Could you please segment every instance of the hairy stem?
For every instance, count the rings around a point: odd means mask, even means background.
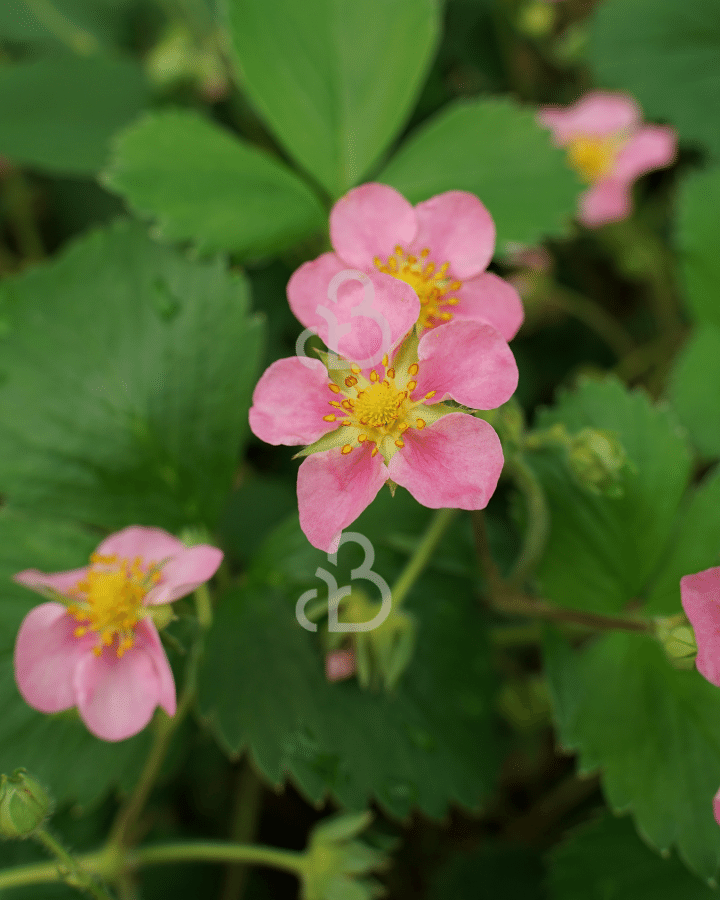
[[[405,597],[430,559],[439,542],[455,516],[456,510],[452,509],[440,509],[435,514],[418,546],[392,589],[393,602],[396,608],[401,605]]]

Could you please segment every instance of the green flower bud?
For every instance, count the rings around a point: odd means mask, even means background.
[[[553,6],[544,0],[535,0],[524,7],[520,12],[516,20],[519,31],[533,38],[541,38],[549,35],[553,28],[555,23],[556,12]]]
[[[10,839],[22,838],[30,835],[40,827],[49,813],[51,802],[47,793],[37,781],[20,768],[15,770],[11,776],[0,775],[0,836]]]
[[[568,460],[570,468],[579,483],[593,493],[610,497],[619,497],[623,495],[622,474],[629,464],[624,448],[615,436],[610,432],[592,428],[584,428],[570,439],[568,446]]]
[[[656,619],[654,623],[655,634],[671,662],[676,668],[688,670],[693,668],[697,650],[697,646],[694,632],[683,612],[673,616]]]
[[[301,900],[333,900],[340,897],[351,897],[355,900],[371,900],[382,892],[378,882],[366,876],[387,864],[387,858],[384,853],[354,838],[369,825],[372,815],[368,812],[364,813],[334,816],[318,824],[312,832],[303,862]]]

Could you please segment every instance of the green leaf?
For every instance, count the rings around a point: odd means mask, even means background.
[[[173,530],[188,524],[215,526],[233,479],[239,445],[247,431],[247,413],[261,347],[262,322],[248,317],[248,293],[243,277],[228,273],[220,261],[204,264],[189,261],[170,249],[154,245],[138,226],[120,222],[83,238],[54,261],[5,281],[0,315],[7,326],[0,361],[0,485],[15,505],[108,528],[143,522]]]
[[[576,176],[567,166],[564,152],[552,146],[548,131],[536,123],[534,110],[524,109],[509,100],[461,101],[446,108],[428,123],[423,125],[406,140],[376,180],[393,186],[415,203],[445,191],[461,189],[476,194],[489,210],[496,224],[498,248],[503,252],[507,243],[516,242],[533,245],[547,235],[563,233],[575,213],[580,185]]]
[[[679,207],[679,217],[677,241],[679,247],[681,270],[686,289],[687,298],[691,313],[698,323],[706,323],[720,327],[720,258],[717,252],[718,236],[717,211],[720,205],[720,169],[716,168],[697,174],[685,180],[681,188]],[[720,132],[720,121],[717,127]]]
[[[410,114],[435,49],[439,28],[438,0],[387,0],[380,8],[375,0],[310,0],[299,5],[295,0],[275,0],[271,17],[263,0],[229,0],[230,32],[240,69],[240,83],[288,152],[336,198],[360,181],[401,129]]]
[[[98,56],[82,57],[61,55],[31,61],[0,66],[0,152],[14,162],[61,174],[96,174],[107,161],[111,137],[142,111],[147,101],[147,86],[141,69],[135,61]]]
[[[220,598],[199,677],[199,705],[220,743],[229,754],[236,755],[248,747],[263,774],[276,786],[289,776],[313,803],[328,793],[345,808],[364,809],[372,797],[392,815],[403,816],[416,806],[435,818],[444,815],[451,802],[474,808],[493,783],[497,762],[491,703],[493,686],[484,626],[467,583],[445,575],[427,574],[416,590],[414,608],[421,623],[414,658],[394,694],[378,694],[360,689],[356,681],[329,684],[324,677],[322,652],[315,638],[295,620],[294,609],[303,588],[279,590],[255,580],[246,589],[236,588]],[[374,570],[387,576],[387,570],[376,561]],[[333,570],[323,553],[325,569]]]
[[[636,826],[661,852],[677,845],[681,857],[701,878],[714,876],[720,859],[720,831],[713,817],[712,801],[720,783],[720,692],[696,672],[678,671],[672,667],[653,638],[622,632],[601,638],[583,651],[573,651],[557,633],[548,629],[545,651],[546,666],[562,747],[579,753],[579,772],[588,773],[600,769],[607,803],[617,812],[632,811]]]
[[[675,361],[671,375],[669,387],[669,397],[679,419],[688,430],[692,442],[704,457],[715,458],[720,457],[720,421],[717,392],[709,387],[720,385],[720,327],[708,324],[703,326],[694,333]]]
[[[665,119],[675,126],[682,139],[704,143],[716,155],[720,154],[720,117],[717,100],[720,90],[720,18],[716,0],[699,0],[689,3],[684,0],[606,0],[597,6],[590,30],[590,57],[600,82],[611,87],[623,89],[637,98],[648,117]]]
[[[83,566],[98,542],[97,536],[71,524],[33,516],[3,507],[0,511],[0,772],[10,772],[20,766],[27,768],[43,785],[59,804],[71,802],[84,806],[96,803],[117,783],[130,787],[137,777],[149,745],[149,734],[145,733],[118,743],[104,742],[92,736],[73,712],[67,712],[49,716],[39,713],[27,706],[18,693],[14,678],[12,659],[15,637],[22,619],[28,611],[42,601],[41,597],[11,581],[12,575],[26,568],[38,568],[45,571],[60,571]]]
[[[79,53],[90,53],[96,49],[96,42],[105,45],[116,45],[124,35],[125,20],[133,0],[52,0],[52,4],[42,0],[5,0],[0,6],[0,38],[13,42],[36,45],[56,49],[69,47]]]
[[[325,226],[325,213],[311,190],[288,169],[263,151],[242,142],[239,138],[192,112],[168,111],[146,116],[121,134],[116,144],[114,157],[103,178],[106,185],[123,195],[133,210],[143,218],[157,218],[159,234],[170,240],[193,240],[201,252],[225,250],[247,257],[256,257],[274,252]]]
[[[548,885],[552,900],[629,900],[712,900],[717,897],[717,893],[688,872],[675,856],[663,860],[643,843],[627,818],[619,819],[606,816],[601,819],[576,831],[566,842],[551,852]]]
[[[654,614],[668,615],[681,611],[679,584],[681,577],[715,566],[720,565],[720,467],[716,467],[697,488],[693,490],[676,523],[674,537],[663,559],[662,567],[650,590],[647,611]]]
[[[621,477],[622,497],[597,496],[573,481],[563,461],[555,451],[531,456],[528,461],[538,473],[547,495],[551,517],[551,534],[538,574],[543,594],[562,606],[605,613],[617,612],[644,590],[665,554],[673,524],[690,473],[690,455],[682,433],[668,409],[653,407],[645,393],[628,391],[619,381],[610,378],[602,381],[582,379],[576,392],[561,392],[556,407],[541,411],[536,422],[540,429],[562,422],[572,434],[587,426],[610,431],[618,438],[634,468],[626,468]]]
[[[538,853],[527,848],[509,845],[489,844],[471,855],[454,855],[435,873],[428,900],[519,900],[546,900],[546,894],[542,887],[543,871],[542,863]]]

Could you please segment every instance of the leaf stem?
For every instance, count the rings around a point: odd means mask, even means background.
[[[59,40],[75,52],[81,55],[90,55],[99,51],[100,47],[96,38],[89,32],[74,23],[62,13],[48,0],[25,0],[26,5],[44,27]]]
[[[548,302],[580,321],[597,334],[614,353],[620,361],[636,349],[636,343],[623,327],[597,303],[581,294],[564,286],[554,285],[549,295]]]
[[[38,829],[32,836],[40,843],[58,860],[55,869],[56,875],[71,886],[75,887],[89,894],[97,900],[113,900],[112,896],[106,888],[98,882],[96,875],[92,873],[82,866],[79,860],[73,857],[54,836],[44,829]]]
[[[399,607],[423,569],[427,564],[442,537],[452,521],[457,511],[453,509],[440,509],[435,514],[417,548],[399,577],[391,592],[395,608]]]
[[[527,522],[521,549],[510,577],[510,583],[516,587],[520,587],[537,567],[543,555],[549,534],[550,526],[549,512],[544,491],[535,474],[520,455],[514,455],[508,461],[507,466],[508,474],[513,478],[524,497],[527,510]]]

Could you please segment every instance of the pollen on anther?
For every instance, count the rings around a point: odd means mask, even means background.
[[[323,415],[323,420],[327,422],[333,422],[337,419],[335,414],[329,414],[324,416]]]
[[[434,391],[431,391],[426,394],[424,399],[430,399],[435,396],[435,395],[437,392],[433,390]]]
[[[379,379],[378,373],[373,369],[370,374],[370,380],[373,382],[377,382]]]
[[[399,244],[395,246],[394,250],[397,255],[402,257],[404,254],[403,248]]]
[[[443,321],[450,321],[453,317],[452,313],[447,312],[443,312],[439,314],[438,318],[442,320]]]
[[[353,407],[353,406],[352,402],[348,399],[346,399],[339,405],[343,408],[349,411],[352,411]]]
[[[416,376],[419,370],[419,366],[417,363],[413,363],[409,368],[408,371],[411,376]]]
[[[358,443],[362,443],[366,441],[367,439],[367,435],[365,434],[360,434],[357,439]]]
[[[454,291],[459,290],[462,286],[462,282],[458,281],[455,281],[450,284],[449,289],[449,290]]]
[[[341,391],[340,387],[334,383],[330,383],[328,386],[330,390],[334,393],[340,393]]]
[[[341,453],[345,455],[349,454],[352,450],[353,449],[351,445],[347,444],[342,447]]]
[[[385,354],[382,359],[382,365],[387,368],[389,360],[387,354]]]
[[[386,372],[387,377],[394,379],[396,374],[394,368],[388,368]]]
[[[355,375],[360,374],[362,368],[357,365],[358,364],[355,364],[351,365],[351,372]]]
[[[358,382],[357,378],[353,376],[349,376],[345,378],[344,382],[347,387],[351,387],[355,386]]]
[[[394,441],[395,445],[399,448],[401,448],[405,446],[404,441],[399,438]]]
[[[430,248],[423,248],[421,251],[421,257],[424,258],[430,255]]]
[[[81,637],[85,635],[88,631],[87,627],[80,626],[76,628],[73,632],[73,637]]]
[[[342,408],[342,406],[341,402],[337,401],[329,401],[329,405],[330,405],[336,408]]]
[[[446,305],[449,305],[454,306],[459,304],[459,298],[455,297],[451,297],[443,301]]]
[[[407,383],[407,389],[410,393],[411,392],[416,388],[417,384],[417,382],[413,380],[412,380]]]
[[[371,457],[372,457],[376,456],[379,451],[379,449],[376,445],[371,452]]]
[[[419,418],[416,421],[416,426],[418,429],[422,429],[426,427],[426,423],[423,419]]]

